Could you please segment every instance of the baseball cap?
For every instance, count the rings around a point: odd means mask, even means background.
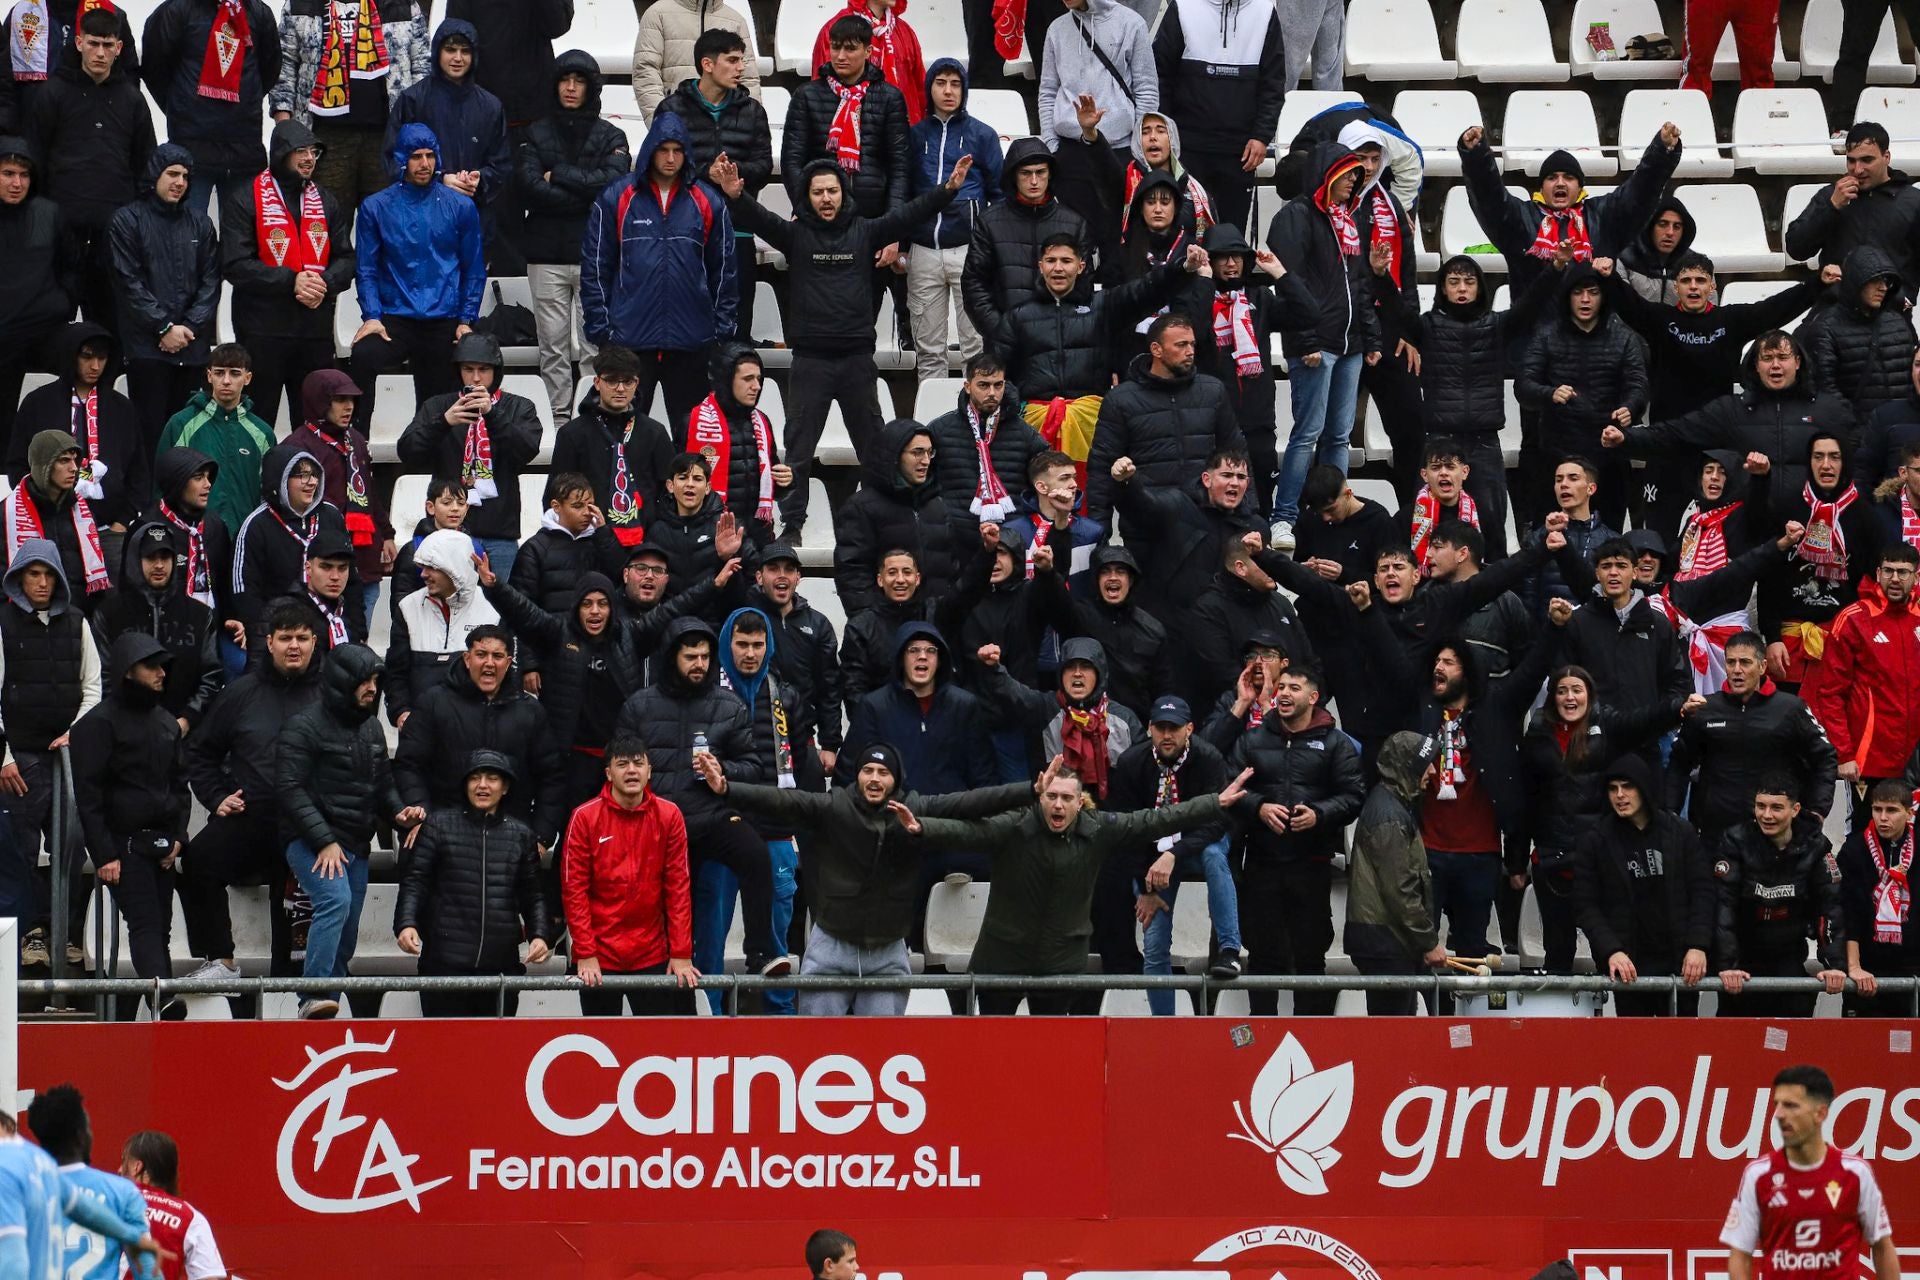
[[[1176,695],[1166,695],[1157,700],[1151,712],[1149,723],[1159,725],[1182,725],[1190,723],[1193,719],[1190,706],[1186,700]]]
[[[310,560],[353,558],[355,551],[349,535],[342,531],[322,528],[307,545],[306,558]]]
[[[143,527],[137,536],[136,551],[137,556],[144,558],[151,555],[163,555],[171,557],[177,554],[168,530],[160,524],[150,524]]]
[[[797,565],[801,562],[796,550],[791,544],[784,542],[774,542],[768,544],[762,549],[760,559],[763,565],[779,560],[790,561]]]

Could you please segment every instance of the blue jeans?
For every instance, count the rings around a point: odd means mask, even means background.
[[[302,975],[311,978],[344,978],[356,947],[358,926],[368,886],[369,863],[366,856],[349,850],[343,875],[325,879],[312,868],[317,853],[303,840],[294,840],[286,847],[286,859],[297,880],[314,905]],[[323,997],[318,993],[306,993],[302,1002]],[[340,999],[340,992],[333,991],[330,998]]]
[[[1156,914],[1150,924],[1144,926],[1142,944],[1144,975],[1170,975],[1172,971],[1170,948],[1174,907],[1182,878],[1204,877],[1207,887],[1210,915],[1220,949],[1238,952],[1241,946],[1236,889],[1229,863],[1230,836],[1224,836],[1204,848],[1197,858],[1189,854],[1176,860],[1175,878],[1159,895],[1167,902],[1168,910]],[[1149,990],[1146,999],[1154,1016],[1171,1016],[1174,1012],[1174,993],[1170,990]]]
[[[1427,855],[1432,876],[1436,915],[1444,913],[1447,921],[1447,947],[1453,954],[1468,957],[1485,956],[1491,950],[1487,937],[1493,905],[1502,873],[1502,860],[1496,852],[1478,853],[1449,852],[1429,850]]]
[[[363,616],[369,632],[371,633],[380,595],[381,579],[370,583],[361,583],[363,597]]]
[[[1356,411],[1359,380],[1365,366],[1363,352],[1344,356],[1322,351],[1320,366],[1311,368],[1295,360],[1288,365],[1293,425],[1280,465],[1274,505],[1274,519],[1291,523],[1298,520],[1298,501],[1309,469],[1318,462],[1334,466],[1344,473],[1348,470],[1348,448]]]
[[[1027,780],[1031,776],[1026,733],[1021,728],[997,729],[990,732],[989,737],[1001,783],[1006,784]]]
[[[490,569],[502,581],[509,580],[519,549],[519,543],[509,539],[482,539]]]
[[[718,973],[725,968],[725,947],[738,893],[737,879],[727,867],[708,860],[698,865],[693,888],[694,965],[702,973]],[[768,841],[773,877],[772,929],[775,935],[767,950],[770,955],[787,954],[786,936],[793,917],[799,855],[792,840]],[[795,991],[766,991],[762,1003],[768,1013],[789,1014],[795,1013]],[[714,1015],[724,1013],[724,993],[710,988],[705,994]]]
[[[231,189],[243,184],[250,184],[256,174],[237,170],[211,168],[196,164],[191,172],[188,191],[184,199],[184,208],[208,212],[210,203],[217,192],[222,197]],[[222,335],[227,342],[233,340],[232,334]]]

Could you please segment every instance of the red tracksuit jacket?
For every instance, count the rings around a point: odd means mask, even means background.
[[[691,894],[686,827],[680,808],[648,791],[639,806],[628,811],[616,804],[607,786],[599,796],[577,809],[569,823],[563,849],[563,902],[575,960],[598,959],[603,970],[620,973],[641,970],[692,955]]]

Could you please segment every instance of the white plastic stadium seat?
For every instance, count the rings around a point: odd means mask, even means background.
[[[425,473],[409,471],[396,477],[390,498],[389,509],[397,540],[403,544],[411,537],[416,524],[424,515],[429,478]]]
[[[1831,83],[1838,54],[1843,22],[1842,0],[1807,0],[1801,32],[1800,51],[1803,74],[1818,76]],[[1890,7],[1885,14],[1868,61],[1866,77],[1868,83],[1902,85],[1915,83],[1915,68],[1900,58],[1892,11]]]
[[[1457,74],[1457,62],[1443,58],[1432,8],[1427,0],[1353,0],[1348,12],[1344,57],[1346,74],[1376,81],[1454,79]]]
[[[816,465],[854,467],[860,462],[839,404],[836,400],[830,404],[815,455]]]
[[[979,934],[990,889],[988,884],[977,881],[954,887],[943,882],[932,887],[929,894],[925,924],[926,954],[929,965],[940,965],[951,971],[960,971],[966,966]]]
[[[1700,229],[1693,247],[1713,259],[1718,271],[1725,273],[1771,273],[1781,271],[1786,263],[1784,254],[1771,249],[1757,194],[1752,186],[1735,183],[1675,187],[1673,195],[1687,205]]]
[[[939,58],[954,58],[966,66],[970,57],[962,7],[959,3],[939,3],[914,5],[907,17],[919,40],[923,55],[923,65],[930,67]]]
[[[769,51],[760,48],[756,22],[750,16],[745,24],[744,40],[747,46],[747,56],[763,82],[774,74],[776,70],[774,60]]]
[[[1738,80],[1740,75],[1737,48],[1733,28],[1729,24],[1715,53],[1712,76],[1716,80]],[[1776,24],[1776,35],[1773,71],[1776,82],[1794,81],[1800,78],[1802,67],[1800,62],[1785,59],[1781,32]]]
[[[1000,137],[1003,149],[1013,140],[1037,135],[1037,129],[1029,113],[1025,99],[1017,90],[997,89],[975,89],[968,94],[967,110],[970,115],[994,129]]]
[[[959,377],[930,378],[917,384],[911,417],[916,421],[924,424],[954,409],[963,390],[964,379]]]
[[[1359,93],[1351,91],[1327,91],[1304,89],[1295,89],[1286,94],[1276,128],[1275,143],[1283,153],[1303,126],[1316,115],[1332,107],[1347,103],[1359,103],[1363,101]]]
[[[1408,89],[1400,92],[1393,102],[1392,113],[1402,129],[1422,150],[1425,175],[1429,177],[1458,177],[1461,173],[1457,144],[1460,136],[1468,128],[1486,123],[1476,95],[1467,89]]]
[[[1350,477],[1348,484],[1357,498],[1371,500],[1381,505],[1390,512],[1397,510],[1399,504],[1397,495],[1390,480]],[[1178,921],[1176,917],[1176,938],[1178,934]]]
[[[1729,282],[1720,289],[1720,300],[1723,305],[1729,305],[1758,302],[1793,286],[1794,282],[1777,280],[1743,281]],[[1780,327],[1792,333],[1805,318],[1807,313],[1803,312]]]
[[[791,199],[783,182],[770,182],[755,198],[770,213],[782,220],[790,219],[793,215]],[[787,268],[784,254],[763,240],[755,238],[757,263],[783,271]]]
[[[778,70],[796,72],[803,79],[810,79],[815,69],[812,63],[813,47],[822,27],[845,7],[839,0],[785,0],[778,7],[775,26],[774,61]],[[619,0],[630,5],[632,0]]]
[[[350,355],[353,337],[364,319],[357,300],[357,285],[350,283],[347,289],[337,296],[334,325],[335,356],[343,360]]]
[[[802,540],[796,548],[803,568],[829,568],[833,565],[834,547],[834,529],[832,518],[811,519],[802,529]],[[809,479],[809,512],[831,516],[833,509],[824,483],[817,475]]]
[[[1828,194],[1831,183],[1826,182],[1796,183],[1789,188],[1782,209],[1780,224],[1784,241],[1785,230],[1798,218],[1816,196],[1824,197]],[[1819,265],[1818,253],[1801,261],[1810,267]]]
[[[1741,93],[1736,103],[1732,132],[1734,164],[1764,174],[1843,174],[1845,159],[1831,151],[1821,91],[1811,88],[1770,89],[1750,89]]]
[[[582,49],[594,57],[602,71],[611,75],[630,76],[638,30],[638,9],[630,0],[577,0],[573,23],[566,39],[569,47]]]
[[[901,349],[892,295],[890,291],[882,294],[876,322],[876,340],[875,363],[879,370],[905,370],[914,368],[915,353]]]
[[[1698,90],[1662,89],[1636,89],[1628,92],[1622,108],[1618,133],[1621,144],[1619,163],[1621,171],[1632,171],[1640,161],[1646,143],[1669,120],[1678,126],[1683,140],[1682,153],[1674,175],[1680,179],[1731,178],[1735,163],[1717,144],[1717,136],[1708,98]]]
[[[1870,87],[1862,91],[1853,119],[1857,121],[1872,121],[1881,124],[1888,132],[1892,148],[1896,151],[1910,153],[1920,149],[1920,89]]]
[[[1463,0],[1456,19],[1456,50],[1459,74],[1486,82],[1565,82],[1569,77],[1569,67],[1557,60],[1546,16],[1538,0]]]
[[[1443,258],[1469,252],[1470,246],[1492,243],[1472,213],[1465,185],[1456,185],[1448,191],[1443,208],[1441,227],[1441,250]],[[1472,255],[1485,272],[1505,272],[1507,268],[1503,255],[1490,251]],[[1511,186],[1507,189],[1514,194],[1525,196],[1523,189]]]
[[[756,281],[755,295],[750,327],[752,337],[760,341],[785,342],[784,326],[776,295],[771,282],[762,279]],[[788,368],[792,362],[792,351],[782,348],[760,348],[758,353],[765,368]]]
[[[539,530],[546,507],[544,499],[549,476],[545,473],[523,472],[518,478],[521,507],[520,538],[523,542]]]
[[[1569,28],[1568,47],[1573,74],[1603,79],[1643,79],[1678,82],[1685,66],[1681,60],[1629,60],[1624,57],[1627,44],[1634,36],[1662,32],[1666,26],[1653,0],[1576,0]],[[1620,56],[1613,60],[1604,61],[1597,58],[1586,40],[1593,23],[1606,23],[1615,50]]]
[[[1517,90],[1508,97],[1505,120],[1503,170],[1521,169],[1536,176],[1544,159],[1555,150],[1563,149],[1573,153],[1588,176],[1610,176],[1617,172],[1617,161],[1600,149],[1600,137],[1591,99],[1584,90]]]
[[[761,101],[769,121],[773,162],[772,172],[777,178],[781,173],[782,163],[781,156],[785,123],[791,103],[792,92],[788,88],[763,84],[761,91]]]
[[[398,461],[396,450],[398,439],[410,423],[417,408],[414,395],[412,376],[404,374],[380,374],[376,379],[377,398],[368,431],[370,454],[375,463],[391,463]]]

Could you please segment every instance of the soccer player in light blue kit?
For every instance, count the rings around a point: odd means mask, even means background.
[[[65,1238],[69,1220],[149,1260],[157,1254],[157,1246],[146,1230],[144,1214],[124,1218],[106,1203],[84,1192],[78,1185],[64,1182],[54,1156],[18,1135],[12,1116],[0,1111],[0,1193],[0,1280],[62,1280],[67,1275]]]
[[[90,1166],[92,1134],[82,1095],[72,1084],[63,1084],[35,1097],[27,1112],[30,1128],[43,1149],[58,1164],[60,1177],[70,1197],[76,1190],[81,1198],[90,1199],[111,1212],[124,1229],[146,1234],[146,1203],[138,1188],[127,1178]],[[122,1273],[120,1241],[74,1221],[64,1226],[62,1275],[65,1280],[118,1280]],[[161,1272],[153,1255],[127,1251],[132,1274],[142,1280],[157,1280]]]

